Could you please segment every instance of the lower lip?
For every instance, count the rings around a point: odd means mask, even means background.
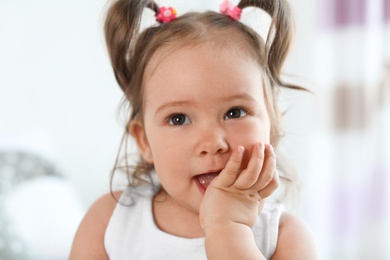
[[[198,188],[202,195],[205,195],[203,194],[207,191],[206,190],[200,183],[198,179],[199,178],[194,177],[194,181],[196,184]]]

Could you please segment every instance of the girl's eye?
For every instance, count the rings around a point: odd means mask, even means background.
[[[189,118],[186,115],[182,114],[176,114],[169,117],[169,124],[174,125],[182,125],[189,124],[190,122]]]
[[[240,108],[235,108],[231,109],[226,113],[225,120],[236,118],[240,118],[246,116],[247,114],[245,110]]]

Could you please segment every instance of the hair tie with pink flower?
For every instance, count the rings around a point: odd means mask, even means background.
[[[161,7],[160,6],[159,11],[156,15],[156,20],[161,23],[167,23],[171,21],[176,19],[176,13],[177,15],[176,9],[175,9],[171,7]]]
[[[239,20],[241,16],[242,11],[243,10],[238,7],[234,5],[229,1],[227,0],[225,0],[220,4],[219,9],[221,14],[227,15],[231,17],[231,18],[235,20]]]

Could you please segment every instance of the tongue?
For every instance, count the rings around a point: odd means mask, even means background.
[[[197,176],[197,178],[200,184],[206,189],[214,178],[220,174],[218,173],[208,173],[210,174],[205,174]]]

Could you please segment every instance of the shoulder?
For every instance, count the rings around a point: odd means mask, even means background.
[[[309,227],[302,219],[295,215],[290,213],[283,213],[280,219],[278,241],[277,245],[276,250],[272,258],[273,260],[284,259],[306,259],[310,260],[317,259],[316,247],[313,236]]]
[[[107,226],[115,208],[117,203],[117,199],[121,196],[122,192],[114,192],[115,199],[110,192],[109,193],[99,198],[91,207],[86,214],[81,222],[74,239],[71,252],[70,259],[108,259],[108,257],[104,245],[104,237]]]

